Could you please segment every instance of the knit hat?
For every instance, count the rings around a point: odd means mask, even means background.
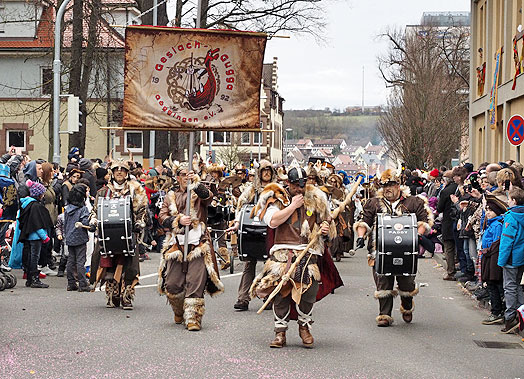
[[[102,179],[107,175],[108,171],[107,169],[100,167],[96,169],[96,178],[98,179]]]
[[[79,166],[81,170],[86,171],[91,169],[93,165],[92,161],[86,158],[82,158],[79,162]]]
[[[68,155],[68,160],[70,160],[74,157],[79,155],[79,149],[77,147],[73,147],[70,151]]]
[[[486,199],[486,208],[488,208],[494,212],[497,216],[502,214],[506,212],[507,210],[507,204],[506,204],[501,200],[495,196],[487,194],[485,197]]]
[[[69,193],[68,198],[68,202],[71,204],[78,206],[83,206],[85,202],[86,198],[86,196],[87,186],[83,184],[77,184],[72,187],[72,188]]]
[[[30,196],[36,199],[37,199],[46,192],[46,188],[41,184],[37,182],[34,182],[30,180],[26,180],[26,185],[29,189]]]
[[[431,177],[436,178],[439,176],[439,170],[435,168],[435,169],[432,170],[429,174]]]

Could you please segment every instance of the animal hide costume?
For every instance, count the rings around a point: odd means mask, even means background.
[[[212,200],[211,193],[199,182],[191,184],[190,216],[191,220],[187,258],[187,273],[183,269],[183,252],[184,244],[180,237],[184,235],[185,227],[180,224],[180,219],[185,215],[187,192],[180,189],[168,192],[159,215],[159,222],[167,229],[166,236],[161,251],[161,260],[158,273],[158,290],[160,294],[165,294],[174,312],[176,324],[185,322],[186,327],[191,330],[199,330],[205,309],[204,295],[205,291],[212,296],[222,293],[225,289],[219,277],[216,258],[212,248],[210,237],[206,227],[207,215],[207,207]],[[196,240],[191,241],[193,232]],[[196,325],[198,329],[190,329]]]
[[[312,238],[320,233],[322,223],[329,223],[329,232],[326,239],[332,240],[336,235],[335,224],[331,221],[329,205],[325,194],[319,189],[312,185],[306,185],[305,189],[303,206],[295,210],[286,221],[274,229],[274,245],[271,251],[271,256],[266,262],[261,273],[255,277],[250,289],[251,297],[264,297],[270,294],[302,250],[300,246],[308,244]],[[292,299],[297,303],[296,308],[300,327],[309,329],[313,321],[311,316],[314,302],[319,291],[319,284],[322,276],[317,263],[327,251],[324,236],[319,237],[308,252],[298,264],[290,279],[274,299],[273,308],[275,319],[275,332],[285,332],[290,318]],[[286,189],[275,182],[265,187],[253,212],[262,218],[269,209],[276,207],[281,211],[291,203],[291,196]]]
[[[418,223],[418,227],[423,226],[426,233],[430,231],[433,224],[433,215],[428,203],[424,198],[410,195],[409,187],[405,186],[400,186],[400,197],[396,202],[390,203],[384,196],[382,187],[377,192],[376,197],[369,199],[364,206],[362,214],[362,219],[354,224],[354,230],[356,233],[359,227],[365,227],[368,240],[368,262],[373,268],[373,275],[376,285],[375,298],[379,300],[379,316],[375,319],[380,326],[387,326],[393,323],[393,319],[391,315],[393,307],[393,298],[400,294],[401,297],[401,305],[400,309],[403,316],[404,321],[410,322],[414,304],[412,299],[418,292],[415,282],[415,276],[392,276],[378,275],[374,269],[375,255],[375,248],[374,233],[372,233],[378,213],[382,213],[396,215],[411,213],[415,213]],[[394,282],[396,278],[398,288],[394,290]],[[385,321],[388,325],[383,325]],[[388,169],[383,175],[387,173]]]
[[[126,309],[132,309],[132,302],[135,292],[134,288],[138,282],[139,270],[139,259],[138,254],[131,256],[125,256],[122,254],[117,254],[113,257],[105,257],[101,256],[98,242],[95,240],[95,247],[92,258],[91,271],[97,275],[91,275],[90,282],[95,285],[105,283],[106,289],[107,307],[117,307],[121,305]],[[96,223],[98,204],[99,198],[105,198],[110,199],[130,196],[134,223],[134,233],[144,228],[148,221],[147,213],[148,199],[145,191],[138,181],[128,179],[122,185],[112,181],[98,191],[95,200],[90,216],[90,223]]]

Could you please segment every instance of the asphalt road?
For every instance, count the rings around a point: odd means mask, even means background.
[[[155,285],[159,255],[155,254],[141,266],[143,278],[137,292],[134,310],[106,309],[104,292],[86,293],[66,292],[66,278],[48,278],[49,289],[26,289],[18,271],[19,283],[14,289],[0,292],[0,378],[300,378],[524,378],[524,351],[520,336],[500,334],[500,325],[486,326],[480,324],[488,312],[478,308],[473,300],[465,296],[456,283],[441,281],[443,271],[433,259],[420,260],[417,283],[425,283],[417,297],[413,324],[404,324],[399,313],[399,299],[395,300],[394,325],[389,328],[379,328],[374,324],[379,305],[373,297],[374,284],[362,250],[355,257],[345,258],[337,265],[346,285],[315,305],[313,333],[316,347],[310,350],[302,348],[296,323],[292,322],[288,333],[288,346],[282,349],[271,349],[267,346],[273,336],[272,311],[255,314],[262,301],[253,301],[248,312],[237,313],[233,309],[240,275],[223,273],[226,292],[216,298],[207,298],[202,332],[189,332],[173,322],[173,314],[164,297],[157,296]],[[480,348],[473,340],[505,342],[517,345],[518,349]],[[240,262],[235,270],[241,272]]]

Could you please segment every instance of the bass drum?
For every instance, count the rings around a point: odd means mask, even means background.
[[[382,275],[409,276],[415,276],[417,272],[418,256],[419,247],[418,242],[417,219],[415,214],[406,214],[399,216],[379,213],[377,216],[376,229],[376,247],[377,253],[375,267],[377,274]]]
[[[254,260],[261,261],[267,260],[269,256],[266,242],[268,226],[261,220],[257,217],[251,218],[251,212],[255,204],[246,204],[241,208],[240,213],[239,242],[239,259],[242,261]]]
[[[135,243],[133,233],[133,226],[131,202],[130,196],[126,196],[121,198],[108,199],[104,198],[99,198],[98,202],[97,217],[99,221],[98,233],[98,237],[101,255],[106,256],[112,256],[122,254],[126,256],[134,256],[135,252]]]

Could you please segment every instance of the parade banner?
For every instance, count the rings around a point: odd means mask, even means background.
[[[138,130],[178,130],[253,131],[260,130],[260,90],[266,38],[266,34],[223,30],[189,29],[142,26],[131,26],[126,28],[126,44],[124,82],[123,128]]]
[[[494,70],[493,79],[493,83],[490,94],[490,102],[488,112],[489,110],[489,124],[491,129],[496,129],[497,119],[497,115],[498,83],[500,63],[500,57],[503,49],[498,49],[496,56],[496,62]]]

